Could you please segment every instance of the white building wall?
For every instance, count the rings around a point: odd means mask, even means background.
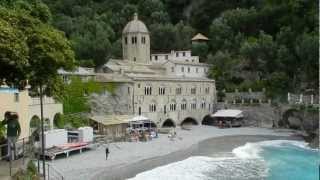
[[[43,110],[43,115],[44,119],[49,119],[50,121],[50,127],[53,128],[53,124],[54,116],[58,113],[63,114],[63,105],[60,103],[55,102],[52,98],[45,97],[44,99]],[[28,119],[29,125],[33,116],[37,115],[40,119],[41,115],[40,102],[39,98],[31,98],[30,105],[29,103],[28,110],[29,114],[28,115]]]
[[[17,93],[5,92],[0,92],[0,114],[3,119],[4,112],[9,111],[16,112],[19,117],[19,121],[21,128],[21,136],[18,138],[24,138],[29,136],[30,130],[30,124],[31,118],[35,115],[40,118],[40,103],[39,98],[31,98],[28,94],[28,90],[22,91],[17,91]],[[51,128],[53,125],[53,119],[55,114],[63,112],[62,103],[57,103],[51,98],[44,98],[44,118],[50,119]]]
[[[180,62],[186,62],[195,63],[199,63],[199,57],[197,56],[192,56],[190,50],[186,51],[172,51],[169,53],[165,53],[153,54],[151,55],[151,59],[152,63],[163,63],[167,61],[168,60]]]

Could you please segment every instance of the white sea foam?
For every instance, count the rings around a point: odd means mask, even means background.
[[[228,154],[219,157],[215,157],[193,156],[181,161],[176,162],[147,171],[141,173],[130,179],[131,180],[183,180],[204,180],[227,179],[231,180],[248,179],[265,179],[268,175],[268,169],[265,160],[260,155],[263,150],[263,148],[268,146],[279,147],[290,145],[296,146],[302,148],[308,148],[307,143],[298,141],[277,140],[265,141],[253,143],[247,143],[244,145],[236,148],[232,151],[233,157]]]
[[[169,164],[164,166],[158,167],[152,170],[144,172],[139,174],[135,177],[129,180],[165,180],[163,179],[170,180],[178,180],[182,179],[187,180],[206,180],[207,178],[205,174],[204,173],[211,170],[211,169],[215,167],[210,166],[210,160],[213,158],[198,156],[194,157],[191,157],[185,160]]]
[[[247,179],[266,176],[264,165],[260,160],[260,162],[248,160],[245,160],[233,157],[229,157],[215,158],[199,156],[194,156],[184,160],[173,163],[163,166],[138,174],[133,178],[129,180],[191,180],[202,180],[225,179],[236,180],[243,179]],[[232,177],[229,176],[232,175]]]
[[[232,152],[234,153],[236,157],[244,159],[254,159],[261,158],[260,154],[263,150],[263,147],[281,147],[289,145],[295,146],[297,147],[306,149],[310,150],[312,149],[308,147],[308,143],[302,141],[282,140],[272,140],[268,141],[264,141],[253,143],[247,143],[243,146],[238,147],[234,149],[233,150]]]

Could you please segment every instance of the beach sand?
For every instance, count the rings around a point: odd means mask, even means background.
[[[177,138],[172,142],[166,134],[160,134],[159,138],[146,142],[123,142],[111,143],[109,146],[110,152],[108,160],[105,159],[105,146],[101,146],[95,150],[91,150],[78,154],[74,154],[67,158],[59,158],[49,163],[56,169],[62,173],[67,180],[90,180],[120,180],[132,177],[139,173],[150,169],[177,161],[185,159],[191,156],[200,155],[208,155],[214,153],[230,152],[236,147],[243,145],[247,142],[253,142],[278,139],[291,139],[300,140],[300,138],[295,136],[293,131],[283,130],[278,130],[259,128],[240,128],[220,129],[209,126],[195,126],[189,131],[177,128]]]

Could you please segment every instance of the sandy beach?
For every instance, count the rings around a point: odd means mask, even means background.
[[[160,166],[196,155],[207,155],[211,153],[229,152],[234,148],[243,145],[247,142],[253,142],[278,139],[301,139],[293,135],[294,131],[284,130],[278,130],[259,128],[240,128],[220,129],[209,126],[196,126],[191,130],[182,130],[177,127],[177,137],[172,142],[166,134],[160,134],[158,138],[152,140],[147,142],[122,142],[112,143],[109,145],[110,153],[108,160],[105,159],[105,146],[98,147],[97,149],[83,152],[82,154],[76,153],[67,158],[59,158],[48,163],[52,164],[54,168],[61,172],[67,180],[74,180],[72,179],[83,180],[95,179],[102,180],[119,180],[133,177],[138,173]]]

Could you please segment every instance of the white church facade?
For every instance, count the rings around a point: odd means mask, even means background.
[[[216,101],[216,89],[214,80],[207,78],[207,73],[210,65],[199,62],[199,57],[191,55],[191,51],[172,51],[167,54],[150,54],[150,38],[148,29],[143,22],[139,20],[136,13],[134,17],[125,27],[122,34],[123,60],[110,59],[102,68],[100,72],[96,74],[96,81],[103,83],[108,83],[112,82],[118,84],[115,93],[121,100],[118,101],[124,103],[121,107],[120,114],[137,115],[141,115],[146,117],[153,121],[159,127],[177,125],[185,123],[201,124],[202,119],[213,111]]]

